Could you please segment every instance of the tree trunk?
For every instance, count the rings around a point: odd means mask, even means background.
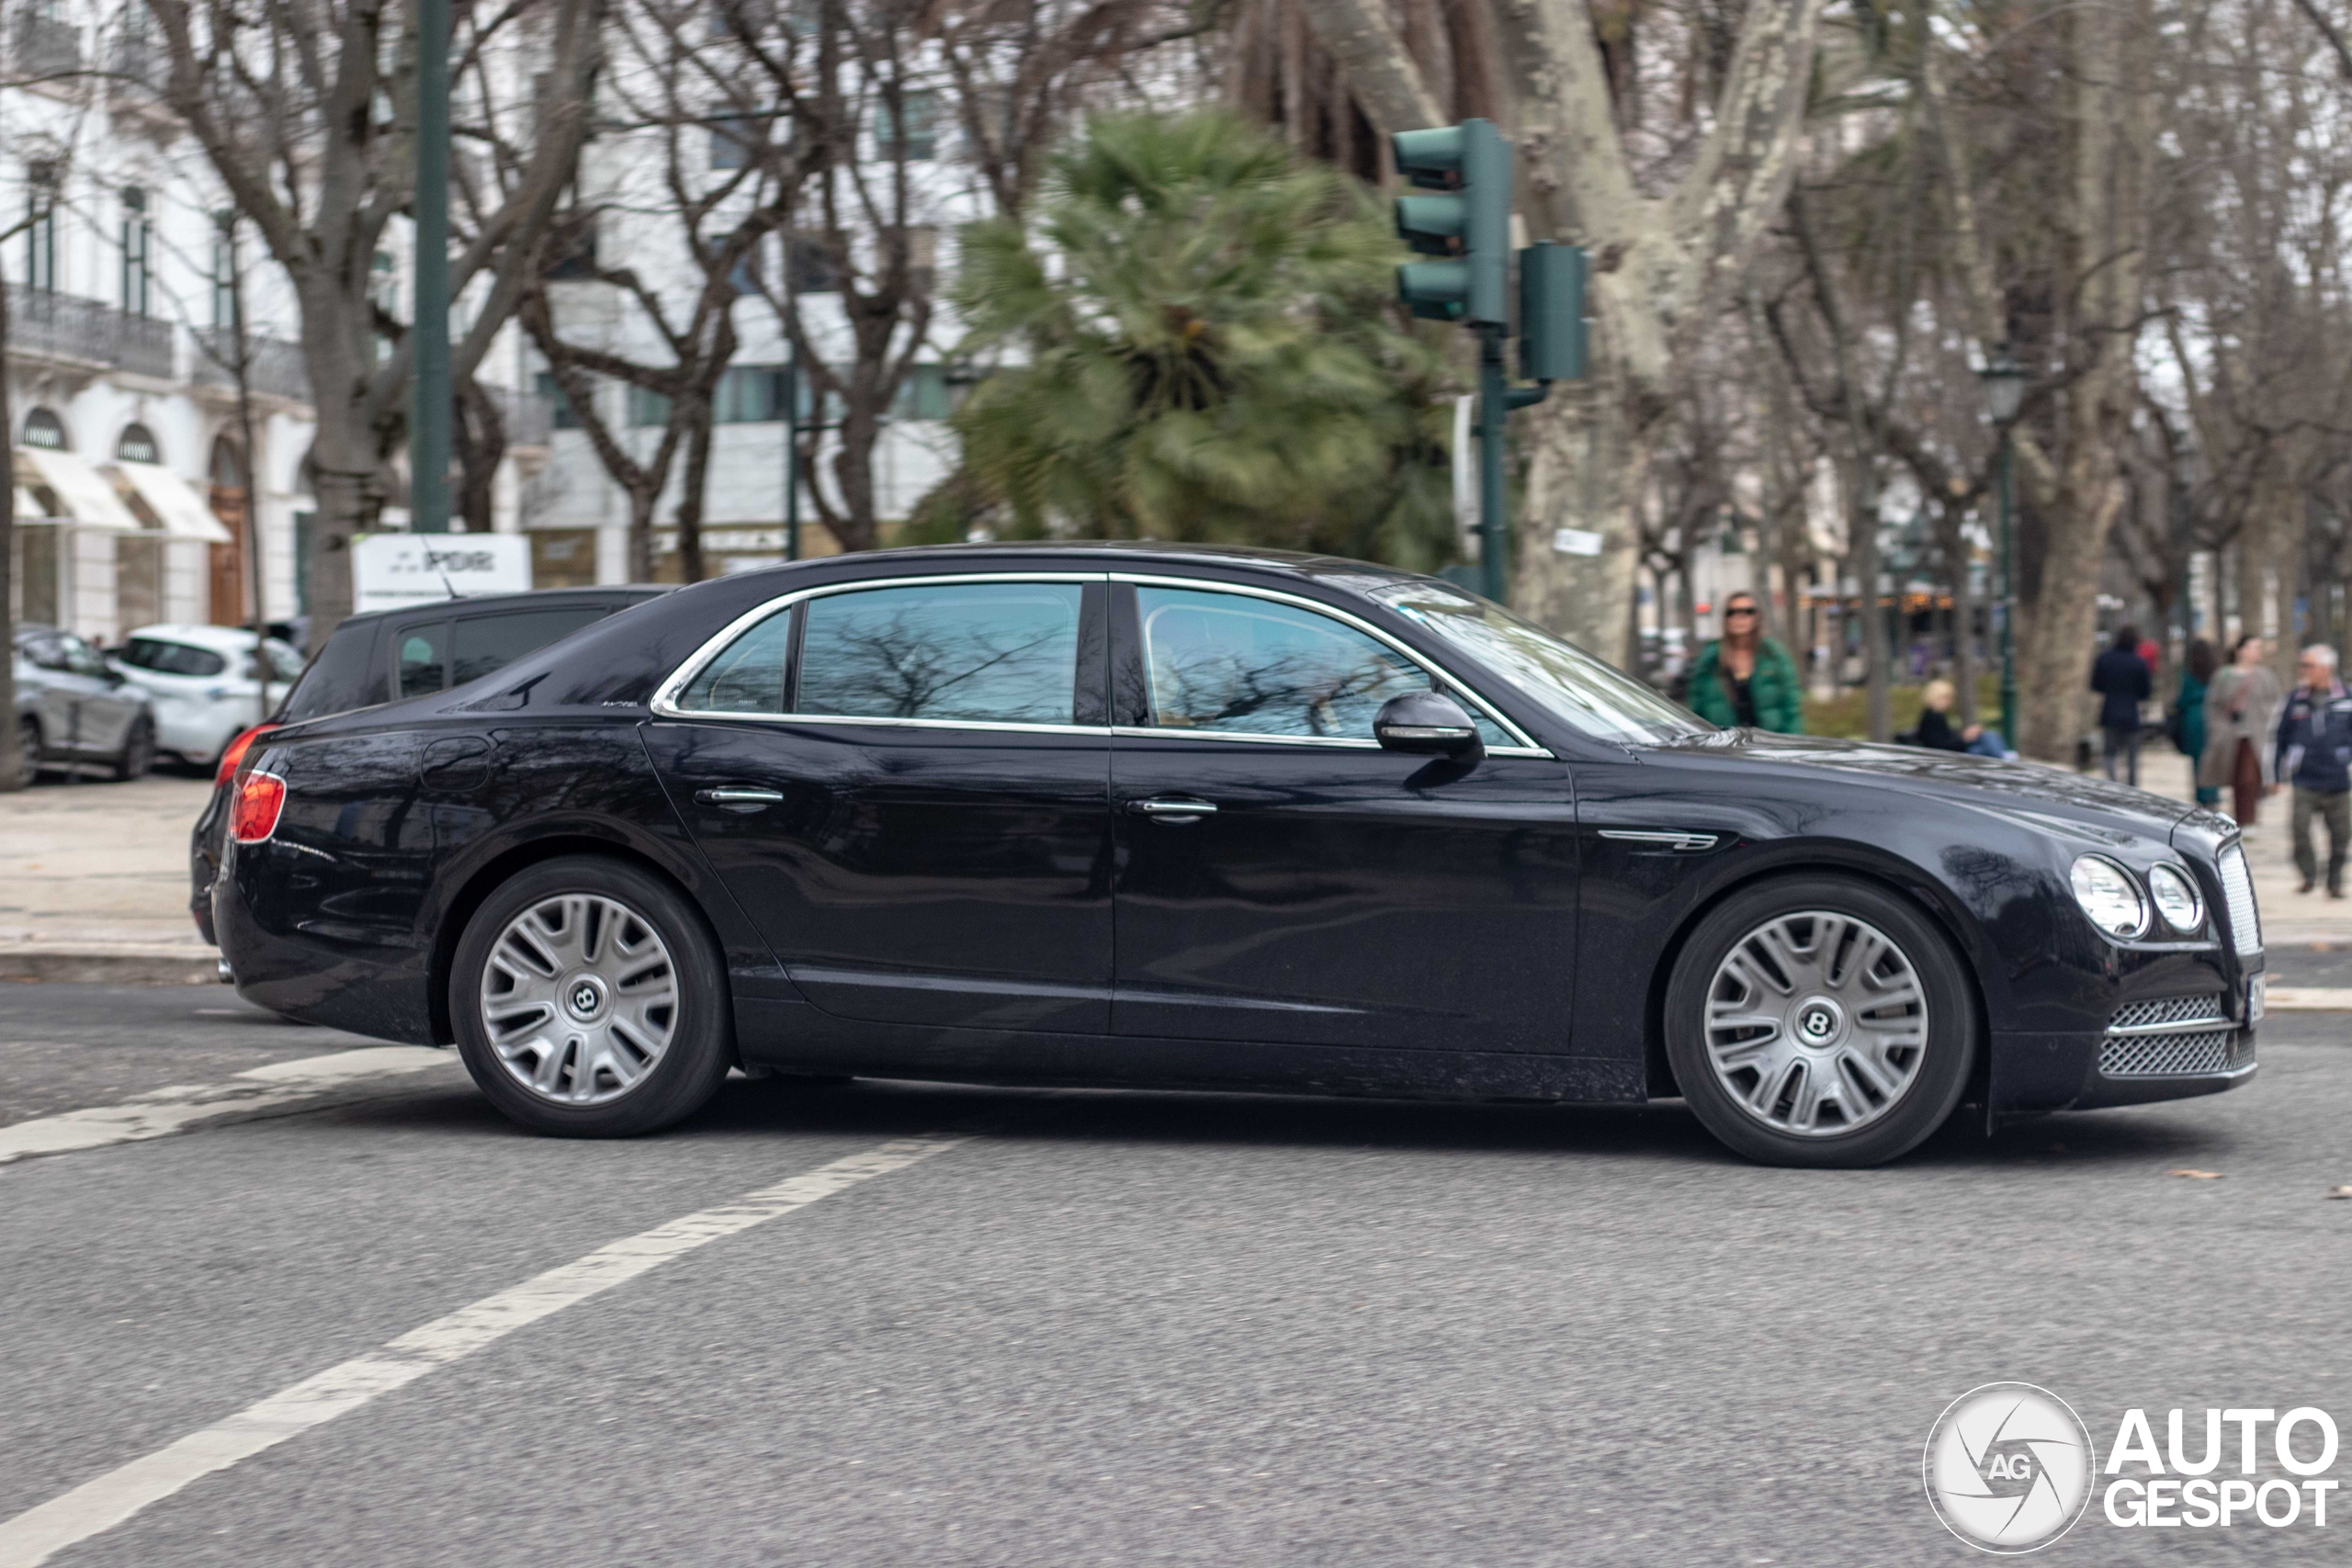
[[[1514,603],[1530,618],[1561,630],[1589,651],[1623,668],[1631,668],[1635,650],[1627,633],[1639,552],[1639,528],[1634,511],[1648,457],[1645,433],[1634,429],[1620,381],[1605,360],[1595,365],[1601,374],[1580,385],[1555,385],[1539,417],[1523,422],[1520,434],[1529,451],[1521,526],[1515,531]],[[1661,628],[1669,621],[1661,602]]]
[[[5,276],[0,276],[0,453],[6,453],[7,472],[0,474],[0,647],[8,656],[0,659],[0,794],[17,788],[20,767],[18,746],[20,726],[17,720],[13,673],[15,570],[14,542],[15,514],[14,434],[16,427],[5,369],[9,338],[8,288]]]
[[[2065,18],[2075,102],[2070,268],[2076,282],[2075,352],[2096,355],[2096,362],[2065,392],[2062,417],[2063,453],[2046,516],[2046,540],[2036,602],[2019,626],[2020,750],[2047,761],[2070,761],[2087,711],[2086,671],[2096,649],[2097,584],[2108,548],[2109,532],[2125,497],[2120,454],[2134,405],[2133,330],[2140,313],[2147,223],[2146,177],[2154,133],[2147,58],[2154,30],[2146,0],[2075,9]]]

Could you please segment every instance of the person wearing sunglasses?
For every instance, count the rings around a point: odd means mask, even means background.
[[[1732,593],[1724,603],[1724,635],[1703,648],[1691,669],[1687,703],[1700,716],[1718,725],[1744,727],[1791,734],[1803,732],[1802,682],[1794,659],[1781,644],[1763,633],[1760,608],[1756,596],[1744,591]]]

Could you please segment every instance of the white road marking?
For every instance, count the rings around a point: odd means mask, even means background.
[[[201,1121],[286,1104],[373,1078],[406,1074],[456,1062],[452,1051],[413,1046],[381,1046],[278,1062],[240,1073],[222,1082],[163,1087],[114,1105],[89,1108],[0,1127],[0,1165],[33,1156],[68,1152],[169,1135]]]
[[[963,1136],[922,1136],[884,1143],[711,1209],[699,1211],[611,1244],[413,1329],[369,1353],[327,1369],[218,1422],[0,1524],[0,1568],[33,1568],[61,1550],[111,1529],[207,1474],[220,1471],[361,1405],[524,1327],[719,1239],[808,1206],[860,1182],[903,1168],[966,1142]]]

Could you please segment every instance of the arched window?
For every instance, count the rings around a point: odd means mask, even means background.
[[[242,491],[246,485],[246,470],[243,454],[234,443],[225,436],[220,436],[213,444],[209,469],[209,481],[215,487]]]
[[[134,423],[124,429],[119,440],[116,454],[119,460],[153,464],[162,462],[159,445],[152,432],[143,423]]]
[[[22,440],[25,446],[55,450],[67,450],[69,446],[64,426],[57,415],[48,408],[36,408],[29,412],[25,422]]]

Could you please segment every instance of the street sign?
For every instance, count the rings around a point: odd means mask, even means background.
[[[376,534],[358,536],[353,547],[354,610],[360,613],[473,595],[526,591],[533,586],[528,538],[522,535]]]

